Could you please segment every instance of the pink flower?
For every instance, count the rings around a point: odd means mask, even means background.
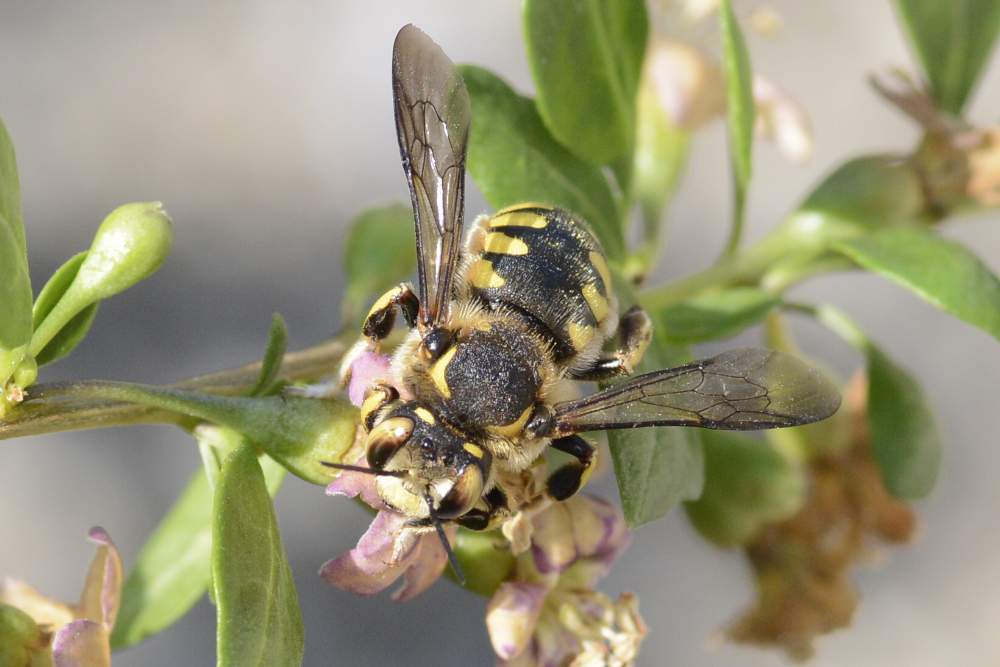
[[[376,382],[391,382],[392,376],[390,366],[391,358],[387,355],[383,355],[368,351],[364,351],[350,362],[350,378],[347,390],[349,399],[355,406],[360,406],[364,398],[364,394],[371,385]]]
[[[327,494],[360,499],[378,512],[371,525],[352,550],[323,564],[319,573],[327,581],[337,587],[365,596],[376,595],[402,577],[405,583],[393,593],[393,600],[404,601],[419,595],[434,583],[447,565],[447,555],[434,530],[407,526],[407,518],[386,508],[377,493],[372,475],[344,470],[327,487]],[[348,395],[353,404],[360,405],[371,383],[391,381],[389,357],[371,352],[362,352],[351,362]],[[364,439],[358,438],[353,447],[345,453],[343,460],[365,467]],[[454,540],[456,528],[448,525],[445,530],[449,540]]]
[[[413,528],[406,525],[407,518],[384,507],[374,488],[374,476],[344,470],[327,488],[327,494],[361,498],[367,504],[379,511],[369,528],[354,549],[323,564],[319,574],[330,583],[340,588],[366,597],[383,591],[401,576],[406,582],[393,595],[394,600],[403,601],[413,598],[429,588],[441,574],[447,564],[447,555],[436,534],[431,530]],[[449,541],[455,538],[455,526],[445,528]],[[358,463],[364,463],[362,453]]]
[[[596,582],[608,572],[612,563],[628,544],[629,538],[623,516],[613,505],[593,496],[579,495],[561,503],[554,503],[534,517],[531,549],[518,557],[513,579],[501,584],[489,602],[486,621],[492,644],[501,664],[510,667],[578,665],[625,665],[633,663],[647,630],[638,612],[636,597],[627,593],[615,601],[592,589]]]
[[[644,76],[661,108],[673,126],[693,132],[726,114],[726,83],[717,58],[707,51],[680,40],[659,39],[651,45]],[[754,73],[752,87],[756,110],[755,133],[766,140],[772,141],[784,156],[794,162],[802,162],[810,156],[813,148],[812,128],[805,110],[784,90],[762,75]]]
[[[88,536],[98,547],[86,578],[79,603],[71,605],[50,599],[21,581],[6,579],[0,587],[0,603],[11,605],[27,613],[40,626],[54,634],[51,645],[51,655],[55,667],[104,667],[110,665],[110,636],[118,612],[123,578],[121,560],[117,550],[107,533],[100,527],[91,528]]]

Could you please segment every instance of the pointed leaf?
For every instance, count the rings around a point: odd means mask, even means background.
[[[702,294],[686,301],[671,305],[660,311],[657,318],[661,335],[668,341],[676,343],[692,343],[729,337],[762,320],[780,301],[778,297],[758,288],[736,287]]]
[[[835,243],[833,247],[864,268],[880,274],[908,289],[930,303],[1000,339],[1000,280],[969,250],[960,244],[940,238],[929,232],[913,229],[892,229]]]
[[[753,132],[755,117],[755,109],[752,88],[752,70],[749,56],[741,30],[732,10],[730,0],[721,0],[719,13],[721,25],[724,69],[726,78],[729,149],[733,184],[733,226],[728,249],[733,251],[740,240],[745,212],[746,192],[751,175]]]
[[[942,454],[942,443],[929,405],[918,383],[905,370],[898,366],[878,348],[869,343],[867,350],[869,382],[868,411],[872,434],[873,450],[887,488],[895,496],[902,499],[919,499],[929,494],[936,482]]]
[[[0,304],[4,304],[0,311],[0,354],[25,345],[31,337],[31,291],[25,237],[22,218],[18,175],[13,144],[4,124],[0,119]],[[16,366],[20,359],[4,365],[0,359],[1,366]],[[6,382],[7,376],[0,376],[0,386]],[[6,370],[0,367],[0,372]]]
[[[204,471],[198,470],[143,546],[124,585],[120,610],[111,639],[113,649],[121,649],[136,644],[170,626],[195,605],[205,593],[211,581],[212,509],[212,491]],[[269,458],[260,458],[270,496],[275,496],[286,475],[285,469]]]
[[[204,471],[198,470],[173,506],[147,540],[125,582],[119,616],[111,640],[114,650],[128,647],[168,627],[190,609],[204,594],[210,581],[211,515],[211,492]]]
[[[4,220],[13,237],[14,247],[19,248],[26,261],[26,242],[23,224],[19,179],[13,142],[1,118],[0,120],[0,219]]]
[[[802,467],[785,456],[768,441],[735,432],[707,431],[701,434],[705,457],[705,487],[700,499],[685,505],[690,520],[704,537],[723,547],[745,544],[763,525],[788,518],[800,509],[806,497],[807,482]]]
[[[461,70],[471,98],[474,118],[470,134],[468,157],[469,171],[491,205],[499,208],[523,202],[537,202],[568,209],[582,216],[594,229],[611,258],[621,259],[625,249],[617,207],[606,178],[600,170],[576,157],[555,141],[544,125],[531,99],[518,95],[501,79],[487,70],[473,66],[463,66]]]
[[[1000,4],[993,0],[896,0],[896,5],[912,45],[928,79],[933,96],[942,109],[956,114],[960,113],[993,50],[1000,24]]]
[[[70,320],[39,352],[36,359],[39,365],[49,364],[67,355],[83,340],[92,324],[97,312],[98,304],[94,303],[83,310]],[[83,251],[73,256],[57,269],[44,286],[35,301],[32,313],[33,324],[36,329],[55,306],[72,283],[87,253]]]
[[[301,665],[304,646],[304,633],[295,585],[278,529],[274,510],[256,454],[251,446],[244,445],[231,455],[222,466],[213,506],[212,576],[217,604],[217,664],[221,667]]]
[[[644,55],[648,29],[646,10],[644,0],[526,0],[523,7],[526,50],[536,85],[538,109],[551,134],[573,153],[597,165],[605,165],[630,152],[635,136],[636,94]]]
[[[812,309],[812,314],[822,323],[850,344],[864,353],[867,359],[869,384],[867,409],[874,454],[887,488],[894,496],[905,499],[915,499],[928,495],[935,483],[941,458],[941,443],[931,410],[917,382],[875,345],[849,317],[833,306],[823,305]]]
[[[641,428],[609,431],[607,435],[623,509],[628,526],[635,527],[662,517],[681,501],[699,498],[704,480],[704,463],[700,434],[696,429],[674,428]],[[677,365],[687,360],[686,351],[671,346],[660,336],[655,336],[637,373]]]
[[[248,394],[252,396],[266,395],[272,390],[275,381],[280,371],[285,352],[287,348],[287,327],[284,320],[280,314],[274,313],[257,383]]]
[[[31,314],[31,289],[27,263],[23,249],[19,244],[14,231],[6,219],[0,216],[0,304],[4,304],[0,311],[0,350],[11,350],[24,346],[30,339],[32,331]],[[5,381],[6,377],[0,377],[0,381]]]
[[[416,270],[413,211],[409,205],[392,204],[368,209],[355,218],[351,224],[343,254],[343,263],[346,285],[341,308],[342,324],[348,326],[359,324],[367,309],[378,296],[397,284],[410,278]]]

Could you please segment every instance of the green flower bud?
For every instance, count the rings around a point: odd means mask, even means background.
[[[487,597],[492,595],[513,569],[515,560],[502,535],[498,531],[478,532],[462,528],[458,531],[453,547],[466,579],[465,587],[474,592]],[[447,569],[446,575],[453,578],[453,573]]]
[[[853,159],[843,164],[827,176],[806,199],[785,225],[799,234],[819,240],[827,240],[888,227],[924,225],[930,220],[918,175],[911,162],[900,157],[885,155],[873,155]]]
[[[36,355],[79,313],[93,304],[127,289],[156,271],[169,253],[172,243],[171,220],[159,202],[127,204],[119,207],[109,214],[99,228],[88,251],[71,283],[34,332],[30,348],[32,355]]]
[[[44,656],[48,651],[48,637],[28,614],[10,605],[0,604],[0,664],[7,665],[24,665],[45,664]],[[38,663],[32,662],[37,659]]]
[[[160,202],[126,204],[115,209],[100,226],[89,251],[74,281],[74,286],[93,301],[105,299],[126,289],[149,276],[158,269],[169,253],[172,243],[172,231],[170,219]]]

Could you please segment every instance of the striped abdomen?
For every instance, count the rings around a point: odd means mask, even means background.
[[[532,204],[523,204],[500,211],[486,222],[480,255],[469,264],[466,275],[473,297],[485,302],[492,308],[508,307],[523,316],[554,341],[556,361],[574,366],[574,358],[592,357],[617,325],[617,304],[612,292],[609,272],[602,248],[586,223],[566,211]]]

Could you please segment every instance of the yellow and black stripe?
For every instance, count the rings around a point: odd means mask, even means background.
[[[566,211],[535,204],[523,204],[500,211],[489,221],[481,255],[470,264],[467,277],[474,296],[494,307],[504,306],[523,315],[531,323],[554,338],[557,363],[572,357],[592,343],[613,313],[610,275],[603,251],[587,224]]]

